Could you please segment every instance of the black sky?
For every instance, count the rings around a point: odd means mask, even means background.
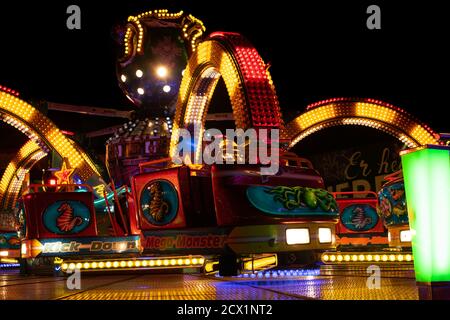
[[[131,107],[118,87],[115,75],[115,44],[111,34],[114,25],[125,21],[129,15],[157,8],[182,9],[204,21],[208,33],[217,30],[241,32],[254,44],[266,62],[272,62],[271,71],[283,111],[288,118],[303,110],[307,104],[325,98],[340,96],[354,96],[378,98],[404,108],[432,126],[438,132],[450,131],[446,118],[449,65],[449,27],[445,9],[436,1],[307,1],[278,0],[274,1],[233,0],[219,1],[206,0],[174,1],[135,0],[131,1],[112,1],[46,0],[42,1],[1,1],[0,9],[0,83],[20,91],[24,97],[67,103],[127,109]],[[78,4],[82,11],[82,31],[69,31],[66,27],[66,7],[71,4]],[[366,7],[371,4],[378,4],[382,11],[382,30],[367,30],[366,25]],[[83,128],[83,117],[54,115],[62,126]]]

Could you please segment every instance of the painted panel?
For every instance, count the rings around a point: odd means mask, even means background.
[[[252,186],[247,189],[247,197],[251,204],[261,211],[271,215],[286,216],[308,216],[315,215],[338,216],[339,212],[337,202],[331,194],[325,190],[316,188],[300,187],[301,186],[291,187],[280,186],[274,187]]]

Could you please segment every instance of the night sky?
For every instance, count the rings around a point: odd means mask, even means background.
[[[131,105],[118,87],[115,73],[116,45],[112,36],[113,27],[119,23],[124,23],[128,16],[153,9],[167,8],[174,12],[181,9],[192,14],[203,21],[208,33],[219,30],[241,32],[254,44],[265,61],[271,63],[271,71],[284,115],[287,120],[304,110],[306,104],[327,98],[341,96],[352,96],[376,98],[404,108],[439,132],[450,131],[446,118],[449,65],[448,35],[449,29],[445,9],[435,2],[395,1],[395,5],[379,1],[308,1],[307,5],[299,1],[246,1],[242,0],[212,1],[197,0],[185,1],[112,1],[47,0],[30,2],[14,1],[0,3],[0,83],[20,91],[22,98],[130,110]],[[85,132],[124,121],[120,119],[88,118],[84,116],[50,111],[49,116],[63,129]],[[366,7],[371,4],[378,4],[382,11],[382,30],[368,30],[366,26]],[[80,5],[82,12],[82,30],[67,30],[66,25],[66,8],[72,4]],[[2,126],[2,131],[13,137],[19,135]],[[13,138],[6,143],[15,144]]]

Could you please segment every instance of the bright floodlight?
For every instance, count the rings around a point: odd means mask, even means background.
[[[122,82],[126,82],[127,78],[126,76],[122,74],[121,76],[121,80]]]
[[[136,75],[139,79],[140,78],[143,76],[143,71],[139,69],[137,70],[136,71]]]
[[[144,93],[144,89],[142,88],[138,88],[137,90],[138,94],[143,95]]]
[[[332,241],[332,232],[330,228],[320,228],[318,229],[319,233],[319,243],[331,243]]]
[[[156,71],[157,76],[161,78],[165,78],[167,76],[168,72],[167,68],[163,66],[159,66]]]
[[[171,87],[169,85],[165,85],[163,86],[163,90],[165,93],[169,93],[171,91]]]

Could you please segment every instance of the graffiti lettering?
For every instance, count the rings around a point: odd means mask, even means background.
[[[378,174],[388,174],[388,173],[397,171],[401,169],[401,162],[395,160],[391,162],[389,161],[390,157],[390,149],[388,148],[384,148],[382,153],[381,160],[379,164]]]
[[[349,160],[349,164],[346,166],[345,171],[345,175],[346,179],[351,180],[352,180],[356,178],[361,174],[363,175],[362,176],[366,177],[371,174],[371,171],[368,164],[365,160],[360,160],[361,158],[362,153],[360,151],[356,151],[358,152],[353,153]]]
[[[383,180],[386,175],[401,170],[401,163],[398,152],[402,149],[402,145],[396,145],[388,146],[379,144],[361,149],[350,149],[342,151],[330,155],[326,154],[314,156],[310,159],[314,164],[316,169],[324,175],[327,186],[327,190],[331,192],[352,191],[378,191],[384,182]]]

